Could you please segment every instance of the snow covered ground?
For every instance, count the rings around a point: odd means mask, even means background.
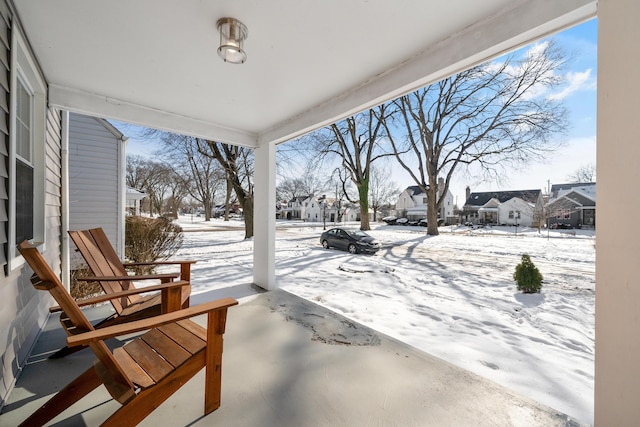
[[[586,423],[593,423],[595,269],[595,233],[591,231],[541,231],[519,228],[516,236],[512,227],[470,230],[466,227],[442,227],[440,236],[428,237],[424,228],[374,224],[370,234],[382,241],[383,249],[375,256],[359,255],[321,247],[319,240],[322,223],[279,222],[276,237],[276,273],[278,286],[427,352],[481,375]],[[242,222],[215,219],[205,224],[202,218],[180,217],[185,233],[185,243],[176,257],[198,259],[192,273],[194,303],[225,295],[244,297],[252,280],[252,240],[245,240]],[[528,253],[544,277],[542,294],[527,295],[517,292],[512,274],[523,253]]]

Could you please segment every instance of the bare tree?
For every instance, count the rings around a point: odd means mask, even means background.
[[[298,197],[310,195],[306,190],[306,186],[302,178],[287,178],[277,185],[276,190],[276,196],[277,200],[282,201],[290,201]]]
[[[215,204],[215,196],[217,191],[221,189],[225,182],[225,174],[218,162],[210,155],[205,155],[200,151],[197,138],[169,133],[163,133],[161,139],[163,147],[162,156],[167,159],[171,159],[171,164],[176,173],[176,190],[182,190],[182,201],[187,193],[203,205],[205,214],[205,221],[209,221]]]
[[[243,210],[245,226],[245,238],[249,238],[253,237],[253,185],[252,181],[253,173],[253,152],[247,148],[218,142],[209,140],[199,140],[200,148],[201,152],[214,158],[220,163],[226,174],[228,184],[234,191],[238,201]],[[266,215],[270,213],[263,213]]]
[[[382,168],[372,168],[371,170],[369,188],[369,200],[370,206],[373,210],[373,221],[377,221],[377,214],[383,206],[391,204],[398,196],[400,192],[395,182],[394,182],[389,179],[390,173],[388,167]]]
[[[593,162],[580,167],[567,177],[570,183],[588,183],[596,181],[596,166]]]
[[[144,182],[147,176],[148,160],[142,156],[136,155],[128,155],[126,159],[126,185],[133,189],[142,190],[144,186]]]
[[[559,145],[551,140],[552,136],[566,129],[566,113],[561,101],[545,95],[544,91],[553,88],[563,80],[558,72],[565,64],[565,54],[551,41],[535,45],[520,57],[512,55],[472,68],[392,101],[398,112],[395,120],[384,120],[389,139],[400,164],[427,195],[427,234],[438,235],[437,216],[448,191],[452,176],[457,169],[478,165],[486,178],[495,178],[501,175],[508,165],[524,164],[542,156]],[[438,177],[444,178],[444,186],[438,188]]]
[[[326,155],[334,155],[341,159],[342,166],[347,172],[350,179],[356,187],[358,194],[357,202],[360,208],[361,213],[360,230],[370,230],[369,217],[369,186],[372,163],[382,157],[394,154],[384,150],[382,145],[385,135],[385,128],[382,123],[388,117],[388,106],[384,104],[356,115],[334,124],[313,134],[314,139],[320,151]],[[349,199],[350,203],[356,201]]]
[[[173,182],[176,178],[174,172],[166,163],[152,160],[145,159],[139,156],[132,156],[127,158],[127,164],[126,181],[128,186],[144,191],[148,196],[150,203],[150,214],[152,217],[155,213],[162,214],[164,201]]]

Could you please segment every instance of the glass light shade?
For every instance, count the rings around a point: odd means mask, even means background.
[[[226,62],[237,64],[245,63],[247,56],[243,49],[243,42],[246,38],[248,34],[246,26],[239,21],[232,18],[222,18],[216,23],[220,34],[220,46],[217,51],[219,56]]]

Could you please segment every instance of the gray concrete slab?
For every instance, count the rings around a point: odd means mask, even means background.
[[[333,312],[283,291],[279,290],[261,294],[230,309],[224,344],[222,406],[209,416],[203,417],[203,398],[204,376],[200,373],[160,407],[140,425],[149,426],[404,426],[580,426],[575,420],[530,400],[494,383],[349,320]],[[29,363],[20,377],[0,417],[0,425],[13,426],[20,422],[75,376],[91,365],[93,357],[89,349],[60,360],[49,360],[45,357],[65,339],[55,318],[51,318],[40,338]],[[52,426],[96,426],[118,407],[102,386],[55,419]],[[104,313],[105,307],[89,312],[98,317]]]

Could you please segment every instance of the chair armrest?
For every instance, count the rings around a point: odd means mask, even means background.
[[[166,260],[164,261],[160,261],[138,262],[129,262],[123,263],[124,267],[140,266],[155,265],[175,265],[190,264],[194,264],[198,261],[194,260]]]
[[[181,275],[178,273],[168,273],[164,274],[142,275],[113,276],[91,276],[75,278],[77,279],[75,280],[91,282],[110,281],[128,281],[151,280],[174,279],[179,277]]]
[[[85,345],[106,339],[146,330],[206,313],[224,309],[238,304],[237,300],[230,298],[224,298],[196,306],[172,312],[149,318],[117,325],[106,327],[72,336],[67,337],[67,342],[70,347],[80,345]]]
[[[111,300],[129,296],[132,295],[156,291],[161,291],[165,289],[169,289],[175,287],[180,287],[189,285],[191,283],[186,281],[177,281],[175,282],[170,282],[139,288],[135,288],[127,290],[101,295],[94,297],[80,300],[76,300],[76,304],[81,307]],[[60,306],[54,306],[48,310],[53,313],[61,310]]]

